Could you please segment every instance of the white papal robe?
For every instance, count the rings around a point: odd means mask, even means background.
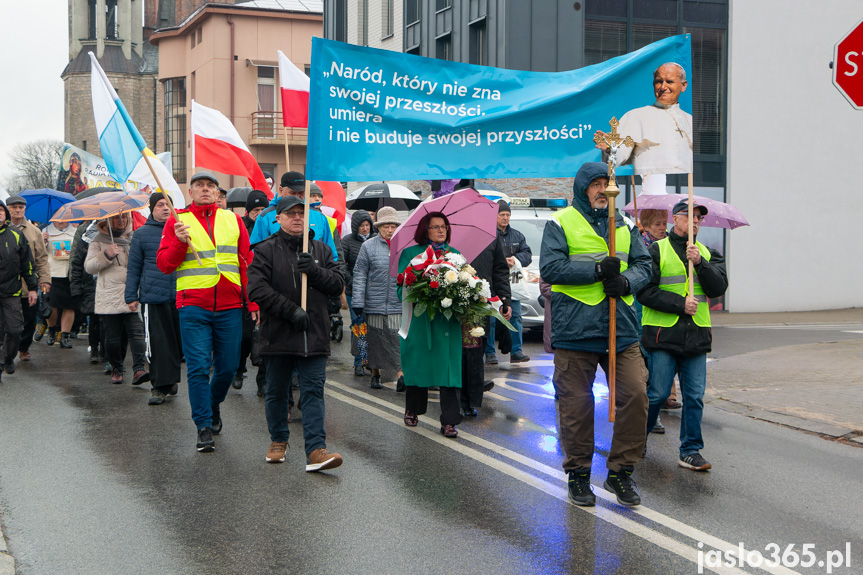
[[[617,155],[617,165],[628,164],[631,157],[635,173],[642,176],[656,174],[681,173],[691,173],[693,164],[692,139],[692,116],[680,109],[679,104],[667,106],[656,104],[631,110],[621,117],[618,133],[623,137],[629,136],[636,142],[635,149],[620,145]]]

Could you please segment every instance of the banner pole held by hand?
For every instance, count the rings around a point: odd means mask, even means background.
[[[307,178],[305,181],[304,204],[304,220],[303,243],[303,253],[308,252],[309,248],[309,209],[310,187],[310,182]],[[302,275],[301,296],[301,306],[303,310],[307,310],[308,275],[304,272]]]

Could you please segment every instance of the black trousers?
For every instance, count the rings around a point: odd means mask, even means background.
[[[101,320],[101,316],[94,314],[86,314],[89,319],[88,336],[88,340],[91,350],[91,355],[98,353],[101,360],[106,361],[105,355],[104,338],[102,337]]]
[[[3,359],[9,364],[19,352],[19,344],[23,327],[23,319],[19,296],[13,296],[0,298],[0,334],[3,338]]]
[[[462,348],[462,387],[460,395],[460,402],[462,409],[477,408],[482,406],[484,382],[484,339],[483,344],[476,348]]]
[[[440,419],[441,425],[457,425],[461,423],[462,419],[460,408],[460,389],[453,387],[440,387],[440,396],[441,414]],[[405,392],[406,410],[417,415],[422,415],[426,413],[428,404],[428,388],[408,385]]]
[[[146,344],[143,323],[136,313],[123,313],[102,315],[102,328],[104,333],[106,354],[113,368],[123,371],[123,364],[126,354],[126,348],[125,339],[127,339],[133,355],[133,371],[146,371]]]
[[[30,347],[33,342],[33,337],[35,333],[36,325],[36,321],[38,310],[38,304],[30,307],[27,296],[20,298],[23,317],[24,319],[24,327],[21,336],[21,341],[19,345],[19,352],[28,352]]]
[[[156,304],[144,304],[144,313],[148,356],[150,360],[150,376],[153,388],[170,388],[173,384],[181,383],[181,366],[182,348],[179,321],[179,314],[175,302]]]

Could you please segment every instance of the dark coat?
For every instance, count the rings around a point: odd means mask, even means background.
[[[73,240],[69,268],[70,292],[73,297],[81,296],[81,303],[80,312],[85,315],[94,314],[95,306],[96,277],[86,272],[84,265],[88,251],[90,241],[98,232],[94,222],[85,222],[78,226]]]
[[[25,282],[29,290],[36,290],[38,283],[38,277],[35,269],[35,265],[31,252],[29,242],[20,229],[10,223],[9,212],[1,201],[0,205],[6,212],[6,218],[0,226],[0,297],[7,297],[20,296],[22,289],[22,278]]]
[[[648,248],[652,259],[652,279],[637,295],[638,300],[642,305],[664,312],[681,316],[674,326],[666,328],[643,325],[642,344],[647,351],[663,350],[676,355],[691,356],[705,354],[711,351],[712,341],[712,330],[708,327],[700,327],[694,323],[693,317],[684,313],[685,297],[659,288],[659,283],[661,278],[659,244],[655,243]],[[719,297],[725,293],[728,285],[724,257],[715,250],[710,249],[710,262],[704,258],[694,269],[702,289],[709,299]],[[685,256],[687,239],[678,235],[672,230],[668,235],[669,242],[675,253],[688,269],[688,261]]]
[[[559,292],[553,292],[551,300],[552,334],[552,346],[557,348],[604,353],[608,347],[609,306],[607,297],[597,305],[590,306]],[[591,284],[598,281],[595,261],[573,261],[569,259],[569,251],[564,230],[555,218],[550,218],[544,229],[540,259],[540,274],[543,280],[552,285],[578,285]],[[599,177],[607,177],[607,165],[597,162],[588,162],[579,169],[574,182],[572,207],[580,212],[599,236],[608,241],[608,210],[592,208],[585,192],[591,181]],[[650,276],[650,258],[637,227],[631,226],[628,268],[621,275],[628,280],[630,294],[636,293],[648,283]],[[640,333],[639,324],[634,305],[629,306],[620,298],[616,306],[617,352],[621,352],[638,341]],[[615,219],[615,228],[629,226],[618,212]]]
[[[523,267],[527,267],[531,264],[532,258],[532,251],[526,240],[525,236],[519,231],[508,225],[506,231],[503,232],[498,229],[498,236],[502,241],[504,253],[506,257],[514,257],[520,262]]]
[[[255,246],[254,257],[248,271],[248,292],[250,300],[259,305],[261,314],[260,335],[260,351],[261,355],[330,356],[330,323],[328,309],[328,298],[339,296],[344,288],[344,279],[333,259],[332,251],[325,243],[311,239],[315,232],[310,232],[309,250],[318,264],[319,273],[308,278],[307,312],[309,316],[309,325],[306,332],[295,331],[290,320],[301,301],[302,274],[297,270],[297,256],[302,250],[302,236],[291,236],[280,230]]]
[[[479,278],[489,281],[491,294],[498,297],[508,305],[511,300],[511,290],[509,278],[509,267],[506,260],[506,255],[501,237],[499,234],[497,239],[476,256],[470,265],[476,270],[476,274]]]
[[[143,304],[153,304],[172,303],[176,301],[176,273],[163,274],[156,264],[158,250],[165,222],[158,222],[150,215],[145,224],[134,232],[131,243],[130,249],[125,291],[125,300],[126,304],[138,301]]]
[[[352,296],[353,272],[362,244],[368,239],[376,235],[376,229],[368,212],[364,210],[358,210],[352,215],[351,222],[352,233],[341,240],[342,249],[346,266],[344,271],[346,276],[346,294]],[[371,226],[369,238],[364,239],[360,236],[358,231],[360,226],[364,221],[368,221]]]

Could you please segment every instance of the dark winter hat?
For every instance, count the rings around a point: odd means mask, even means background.
[[[149,199],[149,208],[151,212],[155,209],[156,204],[161,200],[166,199],[164,194],[161,192],[155,192],[150,194]]]
[[[203,171],[197,173],[193,175],[190,181],[190,185],[196,181],[202,179],[206,179],[211,181],[217,185],[215,186],[219,186],[218,179],[210,172]]]
[[[253,190],[248,194],[245,206],[247,212],[260,207],[266,208],[269,203],[267,196],[263,191],[257,190]]]
[[[23,197],[19,195],[14,195],[7,198],[5,205],[11,205],[20,204],[27,205],[27,200]]]
[[[500,200],[498,201],[499,207],[499,213],[506,212],[512,213],[511,212],[511,208],[509,204],[504,200]]]
[[[288,210],[297,205],[303,206],[304,202],[302,199],[295,196],[288,196],[283,198],[278,202],[277,207],[277,214],[280,214]]]
[[[290,171],[282,174],[280,185],[282,187],[287,187],[296,192],[304,191],[305,187],[305,177],[302,173],[294,171]]]
[[[688,213],[688,200],[681,200],[673,206],[672,215],[676,215],[682,212],[684,213]],[[700,205],[693,200],[693,211],[699,210],[702,217],[708,214],[708,209],[704,206]]]

